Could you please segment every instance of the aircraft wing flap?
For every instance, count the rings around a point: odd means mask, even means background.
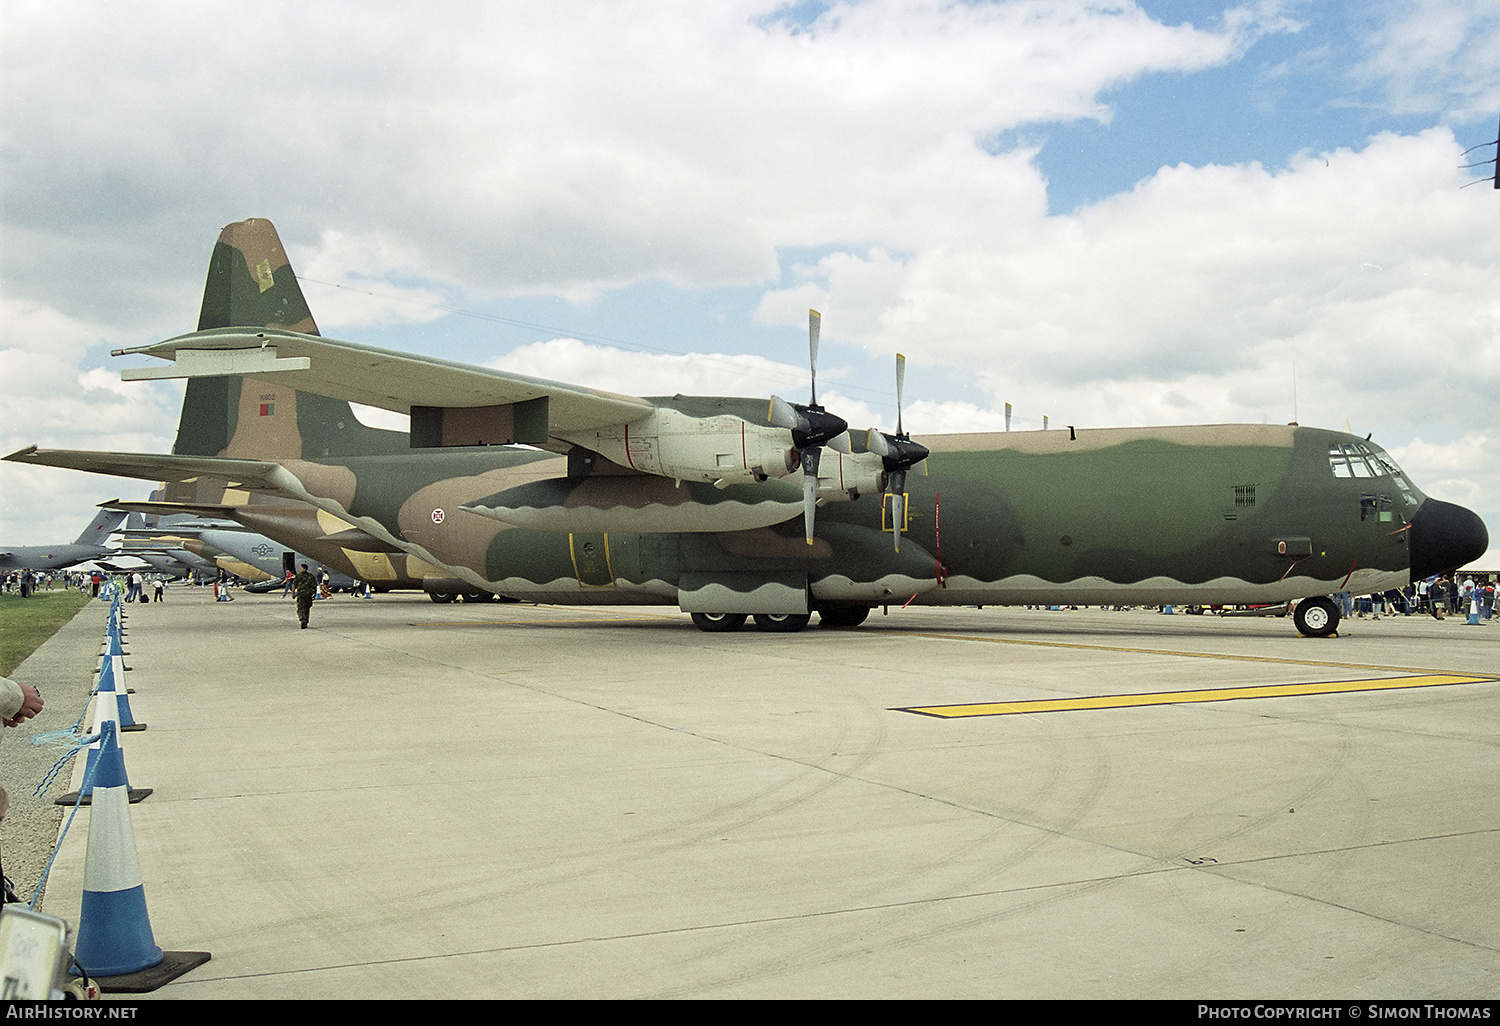
[[[407,414],[415,407],[444,408],[490,407],[547,398],[549,431],[553,436],[639,420],[655,407],[644,399],[543,379],[277,329],[226,328],[192,333],[147,346],[116,351],[115,355],[146,354],[174,361],[174,367],[127,368],[121,375],[125,380],[252,373],[268,381],[313,393]]]

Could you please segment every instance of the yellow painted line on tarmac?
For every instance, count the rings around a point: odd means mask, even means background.
[[[1006,715],[1092,709],[1103,709],[1358,692],[1497,682],[1497,678],[1447,674],[1427,674],[1405,677],[1250,686],[1246,687],[1087,697],[1065,699],[912,707],[895,710],[942,718]]]
[[[1335,668],[1425,674],[1437,672],[1433,668],[1283,657],[1260,656],[1228,653],[1202,652],[1082,643],[994,637],[954,633],[895,630],[883,633],[937,640],[949,640],[995,644],[1178,657],[1184,658],[1288,664]],[[1304,641],[1325,640],[1321,639],[1297,639]],[[1488,680],[1496,678],[1482,677],[1476,680]]]

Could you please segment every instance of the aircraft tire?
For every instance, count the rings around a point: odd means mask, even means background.
[[[869,617],[870,607],[854,605],[839,605],[835,606],[822,607],[818,610],[820,626],[825,628],[848,629],[860,626]]]
[[[1330,599],[1325,597],[1316,597],[1302,600],[1298,603],[1293,615],[1294,623],[1300,633],[1308,637],[1326,637],[1335,633],[1339,623],[1340,615],[1337,605]]]
[[[467,603],[487,603],[496,601],[496,597],[493,593],[484,591],[471,591],[463,593],[462,600]]]
[[[451,593],[447,593],[429,592],[429,598],[435,603],[444,604],[453,602],[457,596]]]
[[[758,630],[769,632],[788,633],[798,632],[804,629],[810,621],[810,614],[754,614],[754,619]]]
[[[692,622],[702,631],[712,633],[730,632],[738,630],[744,623],[746,619],[746,614],[715,614],[696,612],[691,614]]]

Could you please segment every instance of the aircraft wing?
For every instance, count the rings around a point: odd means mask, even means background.
[[[204,476],[226,477],[230,488],[286,494],[286,485],[296,486],[296,479],[276,463],[265,461],[189,456],[70,450],[45,450],[32,446],[3,457],[7,461],[35,465],[58,467],[108,475],[152,481],[185,482]]]
[[[530,415],[545,417],[545,432],[552,437],[635,421],[652,413],[655,407],[644,399],[419,355],[398,352],[279,329],[227,328],[191,333],[151,345],[116,351],[114,355],[145,354],[173,361],[172,367],[128,368],[121,373],[124,380],[251,374],[279,385],[402,413],[413,414],[413,408],[441,410],[481,409],[529,404]]]

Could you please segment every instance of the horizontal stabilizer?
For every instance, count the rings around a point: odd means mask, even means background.
[[[231,518],[241,507],[232,505],[209,503],[188,503],[157,501],[124,501],[117,499],[99,504],[102,508],[119,510],[147,515],[164,516],[185,515],[210,518]]]
[[[499,407],[546,398],[545,409],[551,436],[635,421],[650,414],[655,407],[644,399],[413,354],[402,353],[283,330],[228,328],[191,333],[148,346],[116,351],[114,355],[145,354],[188,364],[180,369],[145,369],[171,376],[253,374],[271,382],[315,394],[407,414],[424,408],[428,411]],[[146,376],[142,368],[124,371],[127,378]]]
[[[224,477],[232,488],[282,493],[288,485],[292,486],[291,494],[299,498],[302,490],[292,475],[276,463],[266,461],[168,455],[72,450],[45,450],[32,446],[3,457],[6,461],[41,466],[49,466],[114,476],[154,481],[182,482],[205,476]]]
[[[358,528],[351,528],[346,530],[324,535],[316,539],[318,542],[334,544],[347,551],[367,553],[381,553],[392,554],[405,551],[399,547],[382,540]]]

